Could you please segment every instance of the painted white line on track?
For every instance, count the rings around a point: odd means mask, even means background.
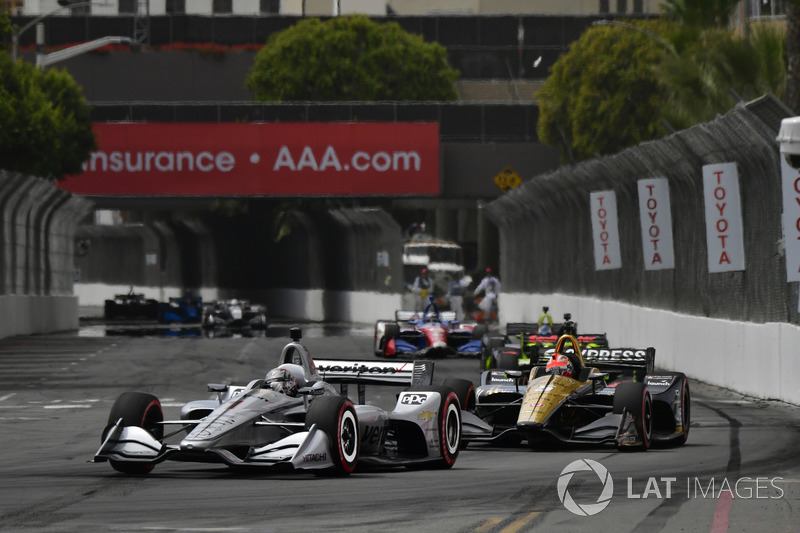
[[[61,404],[57,405],[47,405],[43,407],[46,409],[58,409],[91,408],[91,405],[79,404]]]
[[[16,393],[9,393],[11,394],[7,394],[1,397],[0,396],[0,401],[4,401],[16,395]]]

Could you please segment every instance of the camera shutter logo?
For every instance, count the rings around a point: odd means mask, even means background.
[[[565,508],[576,515],[585,516],[591,516],[599,513],[607,507],[613,495],[613,481],[610,474],[604,466],[597,462],[589,459],[581,459],[571,463],[562,471],[557,483],[557,489],[559,498]],[[602,491],[596,502],[592,504],[579,504],[573,499],[568,490],[568,486],[574,474],[579,471],[593,471],[598,477],[603,485]]]

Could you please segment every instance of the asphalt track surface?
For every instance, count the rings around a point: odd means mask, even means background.
[[[692,428],[686,446],[623,454],[610,447],[539,450],[471,446],[462,452],[452,470],[395,470],[359,471],[346,478],[319,477],[307,472],[273,473],[262,469],[241,471],[218,465],[164,462],[145,477],[128,477],[114,471],[107,463],[88,463],[99,444],[111,404],[122,391],[142,390],[160,397],[167,418],[177,418],[180,406],[188,400],[207,398],[206,382],[246,383],[274,366],[287,335],[286,327],[273,327],[267,336],[215,338],[159,335],[150,329],[147,335],[125,335],[96,324],[80,332],[0,339],[0,532],[70,532],[119,531],[142,532],[193,532],[396,531],[502,533],[525,531],[722,532],[800,531],[800,409],[785,404],[754,399],[692,381]],[[307,327],[303,341],[316,358],[374,359],[371,349],[372,327]],[[435,380],[450,376],[478,380],[476,360],[450,359],[436,362]],[[396,389],[368,388],[368,401],[391,408]],[[570,498],[576,505],[597,514],[582,517],[568,509]],[[569,479],[567,466],[594,466],[599,470],[576,470]],[[600,475],[614,487],[606,493]]]

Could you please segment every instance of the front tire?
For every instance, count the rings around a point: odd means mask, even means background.
[[[125,392],[116,399],[109,415],[107,428],[103,433],[101,441],[105,439],[108,430],[122,417],[122,426],[137,426],[146,430],[156,439],[160,441],[163,437],[164,429],[160,423],[164,420],[163,412],[159,400],[151,394],[139,392]],[[116,470],[125,474],[140,475],[147,474],[154,468],[154,464],[125,462],[111,460],[110,465]]]
[[[338,396],[322,396],[314,400],[309,407],[306,417],[305,426],[307,430],[314,424],[328,436],[330,442],[333,465],[333,474],[342,476],[351,474],[357,465],[360,440],[357,416],[353,403],[344,397]]]
[[[688,378],[684,377],[682,380],[681,403],[681,419],[683,428],[683,432],[676,437],[666,442],[666,446],[678,447],[684,445],[688,438],[691,420],[691,402]]]
[[[643,451],[647,450],[650,446],[653,426],[652,405],[652,399],[649,391],[643,382],[622,382],[616,389],[614,396],[613,414],[624,414],[626,410],[633,416],[637,430],[643,442],[637,447],[633,448]],[[617,445],[619,450],[633,449],[630,447]]]
[[[460,404],[456,392],[448,386],[441,386],[430,389],[439,393],[441,400],[437,420],[441,458],[435,462],[435,468],[448,469],[455,464],[461,445],[461,437],[462,421]]]

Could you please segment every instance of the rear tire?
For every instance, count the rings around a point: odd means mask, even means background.
[[[503,370],[517,370],[519,367],[519,356],[515,353],[507,353],[501,352],[497,354],[497,361],[496,368]]]
[[[139,392],[126,392],[120,395],[112,407],[108,420],[108,425],[102,436],[101,441],[105,439],[106,434],[115,423],[122,417],[122,426],[137,426],[146,430],[156,439],[160,441],[163,437],[164,429],[160,423],[164,420],[163,412],[159,400],[151,394]],[[111,460],[110,465],[116,470],[125,474],[142,475],[147,474],[154,468],[154,464],[123,462]]]
[[[481,363],[480,371],[490,370],[497,367],[496,361],[494,357],[494,351],[499,348],[502,348],[505,342],[504,338],[500,337],[490,337],[487,343],[484,344],[484,349],[481,355]]]
[[[482,339],[488,332],[488,327],[484,324],[478,324],[473,328],[472,335],[473,339]]]
[[[642,444],[634,448],[618,445],[619,450],[638,449],[645,452],[650,446],[653,426],[652,407],[652,399],[650,394],[644,383],[638,382],[624,382],[617,386],[614,396],[613,414],[624,414],[625,410],[631,413],[634,419],[638,431],[642,439]]]
[[[311,402],[306,417],[305,426],[307,430],[314,424],[328,436],[330,442],[333,464],[333,474],[340,476],[350,475],[356,467],[358,459],[360,439],[357,415],[353,403],[344,397],[338,396],[322,396]]]
[[[456,394],[459,400],[462,411],[474,411],[476,404],[476,395],[475,388],[472,382],[466,379],[452,378],[446,378],[442,383],[443,386],[451,388]]]

